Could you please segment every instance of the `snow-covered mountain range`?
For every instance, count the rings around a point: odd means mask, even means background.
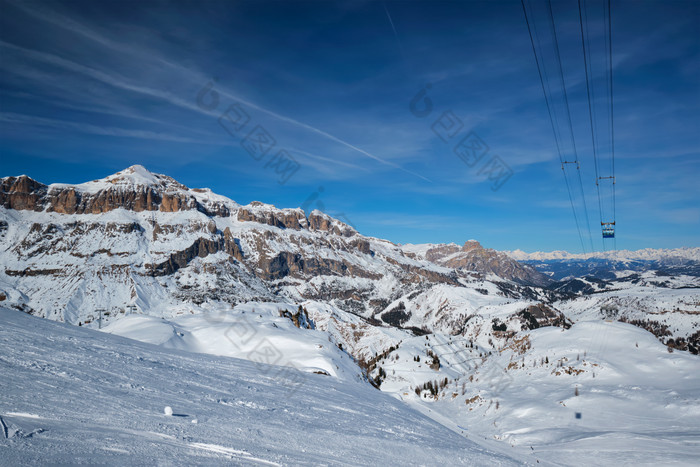
[[[331,314],[344,313],[340,333],[346,336],[360,334],[347,332],[348,316],[357,316],[367,329],[388,325],[418,335],[435,332],[465,336],[473,340],[498,338],[489,332],[504,327],[513,332],[538,326],[570,322],[559,305],[583,293],[637,288],[640,279],[630,274],[634,264],[630,259],[623,267],[606,269],[606,278],[574,279],[559,284],[551,279],[561,279],[572,266],[555,262],[574,261],[578,267],[590,268],[595,259],[528,260],[543,272],[515,260],[512,255],[485,249],[474,239],[462,245],[451,244],[398,245],[386,240],[364,236],[349,226],[317,210],[307,214],[301,209],[282,209],[256,201],[245,206],[205,189],[191,189],[165,175],[153,174],[138,164],[105,178],[76,185],[58,183],[46,185],[25,176],[0,178],[0,302],[41,317],[92,327],[123,317],[128,311],[165,318],[229,309],[250,302],[288,303],[292,308],[303,302]],[[364,348],[358,338],[341,340],[356,358],[371,358],[371,353],[381,353],[382,348]],[[652,258],[691,258],[696,249],[683,249],[666,256],[646,250],[635,257]],[[670,332],[672,338],[691,338],[693,329],[686,326]],[[677,297],[678,302],[663,301],[672,313],[683,308],[684,297]],[[667,288],[679,282],[697,286],[697,278],[667,280]],[[628,319],[642,319],[630,309]],[[663,284],[652,277],[645,284]]]
[[[0,278],[0,289],[8,302],[40,316],[76,324],[94,320],[96,308],[116,314],[131,304],[150,314],[176,314],[256,300],[320,300],[367,318],[384,315],[398,299],[407,301],[436,287],[451,289],[487,289],[497,282],[507,283],[510,296],[520,298],[526,285],[544,285],[549,278],[501,254],[474,244],[450,254],[439,258],[429,253],[429,258],[388,241],[364,236],[347,225],[316,210],[307,215],[300,209],[281,209],[255,201],[245,207],[205,189],[189,189],[167,176],[153,174],[138,165],[108,177],[78,185],[54,184],[46,186],[25,176],[4,178],[0,182],[0,220],[3,272]]]
[[[681,260],[700,261],[700,247],[683,247],[685,248],[667,249],[653,249],[649,248],[637,250],[619,250],[603,252],[571,253],[565,251],[539,252],[527,253],[521,250],[507,251],[504,253],[519,261],[575,260],[600,259],[619,261],[676,261]]]
[[[302,404],[311,404],[312,392],[330,390],[320,377],[345,388],[376,386],[455,432],[480,443],[487,457],[452,457],[454,463],[567,462],[566,453],[585,452],[602,430],[607,430],[606,453],[601,453],[600,464],[617,463],[614,446],[636,459],[663,462],[663,457],[638,439],[659,438],[668,450],[676,446],[678,463],[692,458],[700,415],[698,352],[700,348],[700,278],[693,274],[693,249],[615,260],[615,268],[596,263],[606,274],[572,274],[574,266],[586,272],[590,262],[613,261],[603,258],[531,257],[485,249],[474,239],[458,244],[401,245],[368,236],[319,211],[281,208],[259,202],[243,205],[205,189],[191,189],[170,178],[135,165],[108,177],[77,185],[43,184],[25,176],[0,178],[0,314],[13,329],[30,323],[9,309],[85,328],[88,335],[81,348],[95,355],[93,330],[101,329],[111,345],[119,347],[118,335],[146,343],[140,349],[154,361],[174,362],[175,355],[201,354],[202,373],[220,374],[219,362],[210,355],[252,361],[259,370],[288,379],[298,374],[315,382],[299,388]],[[687,418],[660,434],[638,419],[612,425],[603,410],[613,410],[619,397],[635,399],[618,416],[633,417],[637,407],[653,407],[656,423],[667,423],[682,406]],[[29,399],[15,395],[12,409],[0,404],[0,416],[23,434],[30,425],[18,412],[37,414],[38,408]],[[220,455],[243,462],[217,424],[196,438]],[[54,332],[67,340],[76,339],[78,328],[38,326],[44,331],[22,335],[28,348],[45,345],[69,354],[67,346],[42,342],[40,332]],[[291,459],[278,453],[260,457],[262,442],[245,444],[249,457],[283,463],[315,463],[294,447]],[[35,368],[13,353],[13,378],[29,381]],[[156,384],[144,373],[122,382],[133,389]],[[214,411],[206,394],[197,392],[193,410]],[[47,369],[73,365],[67,359],[43,362]],[[279,409],[264,395],[249,403]],[[186,366],[172,372],[186,371],[191,385],[199,376]],[[116,369],[122,364],[108,355],[99,360]],[[655,269],[658,264],[678,265],[679,269]],[[379,458],[358,456],[350,464]],[[150,427],[155,421],[148,415],[140,421]],[[5,345],[21,345],[4,334]],[[79,384],[73,381],[65,387],[79,392]],[[127,387],[123,396],[128,400],[134,396]],[[403,429],[386,425],[389,434]],[[177,441],[177,450],[189,446]]]

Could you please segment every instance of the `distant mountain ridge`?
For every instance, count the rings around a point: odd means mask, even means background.
[[[502,252],[519,261],[573,260],[602,259],[618,261],[660,261],[675,260],[679,259],[683,260],[700,261],[700,247],[683,247],[674,249],[653,249],[649,248],[637,250],[622,250],[603,252],[577,253],[570,253],[565,251],[539,252],[527,253],[521,250],[507,251]]]
[[[519,250],[504,253],[514,259],[531,266],[552,279],[559,280],[588,276],[607,280],[614,279],[621,274],[625,275],[630,271],[639,273],[654,270],[664,274],[685,275],[700,277],[700,248],[694,247],[672,249],[645,249],[634,251],[625,250],[579,254],[574,254],[562,251],[526,253]]]
[[[490,249],[483,248],[477,240],[469,240],[460,247],[456,244],[410,244],[402,245],[402,249],[407,255],[429,261],[442,266],[457,269],[461,268],[472,271],[476,271],[487,274],[492,274],[499,277],[507,277],[519,283],[544,286],[552,282],[548,277],[523,264],[503,253]]]

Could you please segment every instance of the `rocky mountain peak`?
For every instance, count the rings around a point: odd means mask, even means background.
[[[548,278],[531,267],[524,265],[504,254],[491,249],[484,248],[477,240],[468,240],[461,247],[454,243],[446,244],[433,244],[404,246],[404,250],[410,255],[445,267],[495,275],[504,278],[508,278],[516,282],[533,285],[544,285],[551,281]]]
[[[227,198],[214,194],[208,189],[190,189],[169,176],[153,173],[140,165],[134,165],[104,178],[80,184],[55,183],[50,185],[45,185],[26,176],[6,177],[0,180],[0,206],[10,209],[54,212],[62,214],[94,214],[103,213],[119,208],[135,212],[148,211],[158,211],[169,212],[195,210],[211,215],[228,216],[238,205]]]
[[[97,180],[83,184],[84,189],[94,187],[99,189],[106,183],[116,186],[132,189],[135,187],[147,187],[176,190],[188,190],[188,188],[167,175],[156,174],[151,172],[141,165],[133,165],[125,169],[109,176],[103,179]]]
[[[299,230],[307,227],[308,223],[306,217],[302,209],[278,209],[273,205],[264,203],[257,201],[253,201],[247,205],[239,208],[237,214],[238,221],[245,222],[255,222],[281,228]]]
[[[462,247],[461,251],[466,252],[473,250],[482,249],[483,249],[482,245],[476,240],[467,240]]]
[[[357,233],[354,228],[316,209],[309,214],[308,218],[310,229],[315,230],[326,231],[343,236],[351,236]]]
[[[39,200],[46,192],[47,186],[25,175],[15,177],[5,177],[0,180],[0,206],[10,209],[23,210],[27,209],[34,210]]]
[[[311,212],[307,217],[302,209],[279,208],[256,200],[245,206],[241,206],[228,198],[215,194],[209,189],[191,189],[168,176],[151,172],[142,165],[134,165],[104,178],[80,184],[57,183],[45,185],[24,175],[17,177],[6,177],[0,180],[0,206],[10,209],[54,212],[62,214],[97,214],[119,209],[137,212],[148,211],[172,212],[194,210],[213,216],[227,217],[232,215],[242,222],[255,222],[285,229],[329,232],[338,236],[351,237],[357,233],[354,228],[318,210]]]

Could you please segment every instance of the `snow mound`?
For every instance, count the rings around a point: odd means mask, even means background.
[[[249,303],[236,306],[233,310],[178,316],[170,319],[133,315],[115,321],[101,331],[169,348],[213,355],[232,357],[290,367],[306,372],[323,374],[347,380],[362,381],[362,374],[351,358],[330,342],[326,333],[309,329],[298,328],[289,317],[279,315],[281,309],[293,314],[298,310],[286,303]]]

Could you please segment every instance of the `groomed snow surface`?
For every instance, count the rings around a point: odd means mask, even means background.
[[[100,463],[127,465],[185,464],[482,465],[695,465],[700,455],[700,359],[686,352],[670,352],[652,334],[631,325],[599,320],[576,323],[570,330],[548,327],[521,333],[507,346],[485,359],[474,358],[475,366],[453,364],[450,349],[466,345],[462,339],[439,334],[405,339],[399,349],[379,362],[388,374],[380,392],[363,382],[358,369],[345,353],[329,342],[329,330],[298,329],[278,311],[284,304],[247,303],[225,312],[165,319],[135,315],[124,317],[99,332],[32,317],[16,311],[0,309],[1,368],[0,391],[0,457],[2,465]],[[416,395],[412,388],[424,381],[446,377],[451,381],[436,398]],[[426,346],[442,356],[439,373],[413,361],[413,355],[423,355]],[[265,353],[265,349],[280,352],[281,360]],[[458,356],[477,355],[464,348]],[[313,316],[323,316],[312,303]],[[272,360],[283,366],[264,364]]]
[[[281,372],[279,367],[232,358],[181,351],[37,318],[12,310],[0,309],[0,369],[0,465],[90,464],[129,465],[319,465],[516,465],[515,459],[484,448],[425,417],[404,404],[366,384],[312,373]],[[165,415],[165,407],[172,407],[173,415]]]

